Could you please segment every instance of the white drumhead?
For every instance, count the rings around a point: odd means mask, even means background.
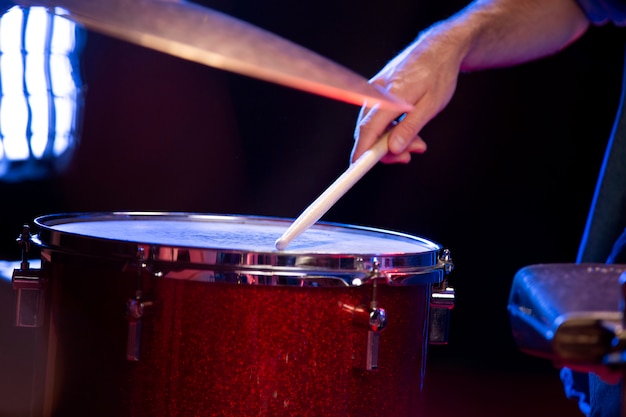
[[[282,235],[290,223],[283,221],[265,221],[261,223],[243,218],[240,222],[218,217],[205,218],[184,217],[186,218],[165,220],[140,218],[129,220],[118,220],[114,219],[60,223],[53,226],[56,231],[98,238],[158,245],[207,248],[218,248],[226,250],[265,252],[275,252],[274,242]],[[291,243],[285,252],[369,254],[374,253],[420,253],[437,249],[434,244],[411,236],[383,231],[342,226],[318,225],[309,229]]]

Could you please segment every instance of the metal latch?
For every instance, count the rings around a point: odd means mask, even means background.
[[[128,300],[126,304],[126,317],[128,321],[126,359],[129,361],[138,361],[140,357],[142,322],[142,317],[144,316],[146,308],[151,307],[154,302],[144,300],[140,290],[137,293],[135,297]]]
[[[369,371],[377,370],[378,366],[380,335],[386,326],[388,321],[386,311],[378,306],[373,302],[369,308],[365,306],[351,307],[345,306],[343,307],[353,313],[353,322],[359,329],[367,329],[367,333],[360,331],[356,333],[363,336],[355,338],[354,356],[353,367]]]
[[[128,324],[127,336],[126,359],[129,361],[139,361],[141,348],[142,319],[146,313],[155,303],[145,298],[142,289],[142,271],[148,269],[145,259],[144,249],[139,246],[137,254],[138,259],[137,266],[137,282],[134,297],[128,299],[125,307]]]
[[[377,258],[372,259],[372,268],[368,275],[367,281],[371,281],[372,293],[371,299],[368,306],[359,306],[349,309],[353,314],[353,323],[361,329],[367,329],[367,333],[358,332],[364,336],[355,338],[354,363],[353,367],[370,371],[377,370],[379,361],[380,337],[381,332],[387,327],[388,319],[385,309],[379,307],[377,299],[377,291],[378,279],[384,278],[379,269],[380,264]]]
[[[450,312],[454,306],[455,296],[455,292],[453,288],[446,286],[444,281],[444,285],[439,285],[438,288],[434,288],[431,296],[430,307],[429,330],[429,344],[447,344],[449,337]]]
[[[12,288],[17,291],[16,302],[15,325],[18,327],[38,327],[42,324],[44,307],[43,294],[43,281],[41,269],[31,269],[28,257],[32,241],[32,237],[29,225],[24,225],[21,234],[16,241],[22,246],[22,258],[19,269],[14,269],[12,277]]]

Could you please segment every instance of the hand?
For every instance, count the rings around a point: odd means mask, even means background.
[[[389,152],[381,161],[385,163],[409,163],[412,153],[424,153],[428,147],[419,134],[423,127],[447,105],[455,91],[462,58],[462,42],[456,44],[451,36],[439,27],[434,27],[423,34],[399,55],[388,63],[370,82],[414,105],[413,110],[403,116],[396,112],[376,107],[369,108],[363,107],[360,112],[355,131],[355,143],[351,157],[353,162],[364,152],[371,147],[386,130],[390,129],[389,143]]]
[[[399,55],[388,63],[370,82],[379,86],[415,107],[397,124],[391,123],[401,115],[375,107],[362,109],[358,118],[355,133],[355,143],[351,157],[353,161],[374,144],[378,137],[390,128],[388,153],[381,161],[387,163],[409,163],[412,153],[424,153],[427,146],[419,135],[422,128],[448,104],[456,88],[459,72],[514,65],[552,54],[559,51],[582,35],[591,24],[575,0],[476,0],[451,18],[438,23],[423,33]]]

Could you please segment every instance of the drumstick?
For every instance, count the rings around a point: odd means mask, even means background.
[[[309,228],[316,222],[361,178],[388,152],[388,137],[389,133],[385,133],[372,147],[364,153],[311,204],[299,216],[290,226],[281,237],[276,240],[275,246],[278,250],[282,250],[286,248],[290,242]]]

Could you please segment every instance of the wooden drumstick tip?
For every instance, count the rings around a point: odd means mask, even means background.
[[[281,251],[285,249],[289,243],[289,240],[283,237],[279,237],[275,242],[275,245],[276,249]]]
[[[387,132],[368,150],[361,155],[349,168],[310,205],[309,205],[291,225],[283,235],[275,241],[275,247],[279,250],[285,249],[291,241],[305,231],[321,218],[341,196],[342,196],[367,172],[388,152],[387,142],[389,133]]]

